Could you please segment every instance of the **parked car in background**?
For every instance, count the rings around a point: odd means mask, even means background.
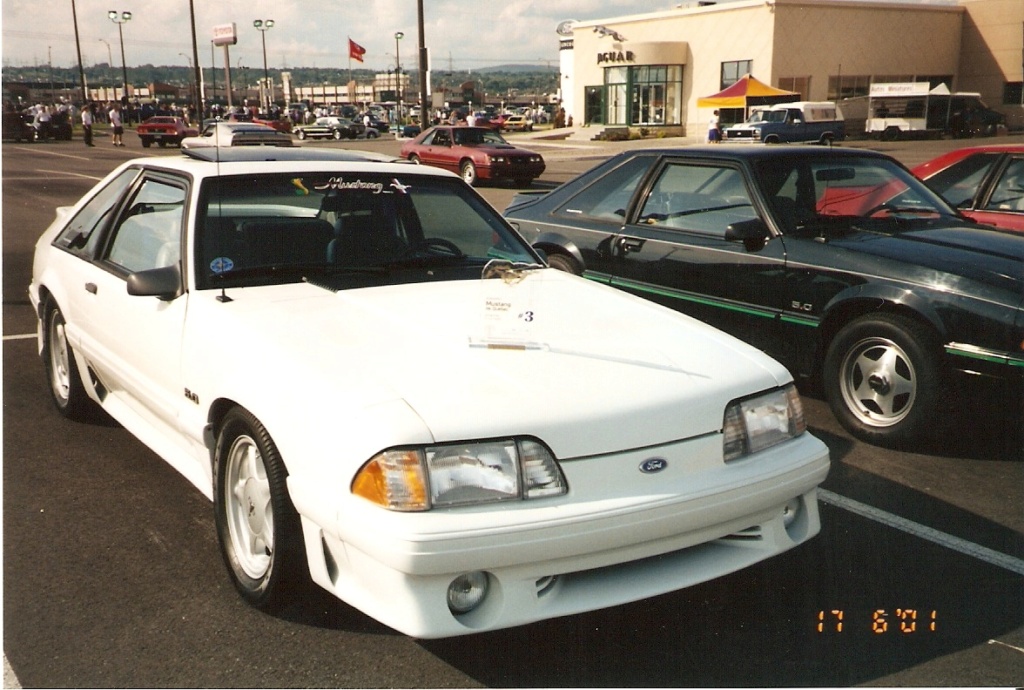
[[[168,145],[179,146],[185,137],[195,137],[199,135],[199,130],[186,124],[182,118],[170,116],[153,116],[138,125],[136,131],[143,147],[147,148],[156,143],[163,148]]]
[[[100,406],[212,500],[219,550],[234,588],[250,605],[276,611],[305,596],[309,580],[368,615],[408,635],[431,638],[471,634],[638,601],[732,573],[804,543],[820,531],[816,490],[829,468],[828,448],[806,431],[800,399],[788,370],[753,347],[678,313],[542,266],[541,259],[477,193],[451,173],[348,151],[236,148],[126,161],[56,219],[37,241],[29,298],[39,320],[40,352],[52,401],[65,417],[81,419]]]
[[[15,110],[3,111],[2,130],[3,140],[19,142],[25,141],[30,143],[36,141],[36,131],[32,123],[34,117]]]
[[[803,142],[813,142],[827,144],[845,139],[845,122],[841,110],[832,102],[794,102],[778,104],[756,110],[745,123],[731,126],[725,129],[725,139],[731,141],[763,142],[769,144]]]
[[[959,414],[965,402],[951,408],[947,384],[993,382],[998,393],[1013,401],[1024,388],[1024,235],[988,228],[966,220],[892,158],[874,152],[798,146],[761,147],[709,146],[624,152],[546,194],[523,194],[506,209],[505,215],[555,266],[651,299],[720,327],[776,357],[800,378],[820,383],[836,417],[857,438],[883,445],[909,445],[944,428],[944,415]]]
[[[336,140],[347,139],[355,139],[366,132],[366,128],[361,124],[345,118],[333,116],[318,117],[312,124],[296,126],[293,130],[293,134],[300,140],[308,138],[331,138]]]
[[[485,127],[439,125],[428,130],[402,146],[400,156],[414,162],[444,168],[458,173],[470,185],[481,181],[509,180],[521,186],[527,186],[545,170],[544,159],[539,153],[516,147],[509,143],[497,132]]]
[[[376,131],[378,135],[388,133],[390,130],[390,124],[379,118],[375,115],[371,113],[368,122],[363,122],[367,129],[368,130],[372,129]]]
[[[524,115],[510,115],[505,119],[503,126],[506,131],[532,131],[534,126],[533,121]]]
[[[913,169],[914,173],[964,215],[979,222],[1017,231],[1024,231],[1024,144],[976,146],[958,149],[942,155]]]
[[[248,121],[258,124],[262,124],[282,132],[291,133],[293,125],[290,119],[285,115],[274,117],[268,114],[263,113],[259,113]]]
[[[187,137],[181,141],[181,148],[223,147],[228,146],[292,146],[293,142],[290,135],[267,126],[249,122],[225,121],[213,121],[206,125],[198,136]]]

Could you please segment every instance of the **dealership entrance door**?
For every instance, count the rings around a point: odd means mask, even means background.
[[[604,124],[603,98],[604,90],[603,86],[586,86],[585,91],[584,124]]]

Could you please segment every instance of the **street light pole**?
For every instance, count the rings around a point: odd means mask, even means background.
[[[264,69],[264,87],[267,93],[265,110],[269,113],[272,100],[272,96],[270,83],[267,63],[266,42],[265,40],[266,32],[273,27],[275,23],[273,19],[261,20],[258,19],[253,21],[253,26],[260,31],[262,38],[263,57]]]
[[[125,57],[123,35],[123,25],[132,19],[132,13],[128,11],[119,12],[111,9],[108,13],[108,18],[118,25],[122,61],[123,85],[122,103],[126,105],[128,100],[128,82]]]
[[[399,31],[394,34],[396,45],[396,94],[398,121],[398,133],[401,134],[402,124],[402,104],[401,81],[400,55],[399,50],[399,42],[404,36],[403,32]]]
[[[99,41],[103,42],[106,46],[108,50],[108,68],[110,72],[109,77],[111,80],[112,85],[115,79],[114,76],[114,70],[115,68],[113,64],[112,53],[111,47],[108,41],[104,39],[99,39]]]

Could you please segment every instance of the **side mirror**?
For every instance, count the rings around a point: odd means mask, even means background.
[[[725,237],[726,241],[742,242],[747,252],[756,252],[764,248],[770,235],[767,225],[759,217],[750,220],[740,221],[729,225],[726,230]]]
[[[183,284],[180,267],[180,261],[170,266],[136,272],[129,275],[127,279],[127,291],[130,296],[152,296],[164,301],[170,301],[183,294]]]

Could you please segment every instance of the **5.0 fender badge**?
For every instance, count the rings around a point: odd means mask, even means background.
[[[667,468],[668,464],[667,459],[655,457],[656,458],[650,458],[642,462],[639,466],[640,471],[647,474],[659,472]]]

